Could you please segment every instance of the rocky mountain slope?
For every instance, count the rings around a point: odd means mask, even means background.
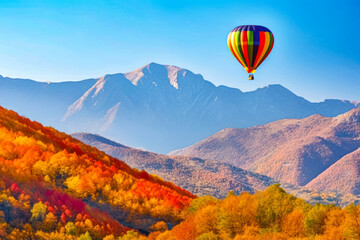
[[[286,119],[260,126],[240,129],[225,129],[187,148],[171,152],[170,154],[197,157],[225,162],[245,169],[269,176],[280,181],[321,190],[334,190],[344,193],[359,194],[359,182],[358,178],[359,172],[357,165],[360,145],[360,107],[336,117],[326,117],[319,115],[313,115],[304,119]]]
[[[345,193],[349,193],[359,195],[360,193],[360,147],[358,149],[346,155],[335,163],[306,185],[308,187],[313,189],[317,189],[321,191],[336,191]]]

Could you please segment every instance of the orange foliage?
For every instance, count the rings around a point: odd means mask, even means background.
[[[38,180],[42,179],[58,187],[66,186],[73,196],[84,198],[91,197],[92,201],[104,200],[112,205],[126,207],[132,210],[150,214],[155,217],[171,214],[174,218],[179,211],[187,207],[195,196],[189,192],[159,178],[150,175],[144,171],[132,169],[124,163],[110,156],[67,135],[18,115],[14,112],[0,107],[0,172],[4,172],[18,181]],[[144,204],[152,199],[157,199],[148,204]]]
[[[106,205],[111,208],[120,208],[139,215],[146,215],[174,223],[180,219],[180,212],[184,210],[196,196],[185,190],[148,173],[131,168],[125,163],[102,152],[50,127],[44,127],[39,123],[20,116],[14,112],[0,107],[0,181],[2,188],[7,187],[13,203],[21,207],[21,212],[17,210],[13,213],[14,218],[21,215],[24,210],[29,212],[31,203],[25,196],[21,186],[31,192],[33,201],[43,201],[47,208],[46,220],[47,224],[43,229],[55,229],[54,216],[60,225],[73,221],[78,229],[87,231],[96,239],[100,232],[113,233],[119,233],[116,229],[121,229],[119,223],[108,216],[104,219],[108,222],[103,224],[105,213],[99,212],[99,216],[90,214],[86,209],[86,205],[83,201],[90,202],[95,205]],[[39,234],[38,238],[62,238],[58,235],[48,235],[44,232]],[[24,233],[15,231],[11,234],[15,236]],[[38,230],[43,226],[38,224],[33,226]],[[82,216],[82,220],[78,220],[78,216]]]

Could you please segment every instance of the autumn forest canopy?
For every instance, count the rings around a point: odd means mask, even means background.
[[[287,193],[277,184],[254,194],[244,192],[237,196],[231,191],[225,199],[217,199],[210,196],[198,197],[187,191],[150,173],[132,168],[125,163],[50,127],[45,127],[36,122],[20,116],[14,112],[0,107],[0,239],[179,239],[360,239],[360,208],[352,204],[344,208],[333,205],[316,204],[312,205]]]
[[[19,116],[14,112],[0,108],[0,167],[1,185],[3,193],[1,197],[1,213],[4,224],[2,228],[5,235],[13,228],[23,230],[24,224],[39,220],[44,220],[50,212],[54,215],[53,220],[57,223],[55,228],[59,227],[59,230],[70,222],[76,225],[86,221],[97,229],[97,234],[92,233],[92,237],[99,238],[113,232],[117,237],[127,230],[119,222],[129,227],[136,226],[138,230],[147,233],[150,226],[159,221],[164,221],[171,225],[181,221],[180,212],[187,207],[195,196],[187,191],[148,173],[131,168],[123,162],[111,157],[96,149],[80,142],[65,134]],[[43,210],[43,217],[34,218],[32,212],[34,207],[39,208]],[[39,225],[32,225],[34,231],[46,229]],[[76,234],[85,233],[89,231],[76,231]],[[18,211],[18,215],[11,212]]]

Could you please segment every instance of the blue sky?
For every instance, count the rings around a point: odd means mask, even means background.
[[[295,93],[312,101],[321,101],[326,98],[336,98],[360,101],[360,0],[330,1],[255,1],[121,1],[89,0],[85,1],[55,0],[42,1],[0,0],[0,74],[4,76],[28,78],[40,81],[65,81],[99,77],[105,74],[132,71],[150,62],[180,66],[201,74],[216,85],[225,85],[248,91],[270,84],[278,83],[288,88]],[[272,52],[255,74],[255,81],[248,81],[246,72],[230,53],[226,41],[227,35],[234,27],[246,24],[264,25],[274,33],[275,44]]]

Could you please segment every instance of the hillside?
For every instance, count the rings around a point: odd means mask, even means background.
[[[206,160],[194,157],[174,156],[159,154],[129,147],[115,142],[98,135],[83,133],[74,133],[72,136],[82,141],[103,151],[112,156],[123,160],[132,167],[145,170],[156,174],[166,180],[176,184],[199,196],[210,195],[219,198],[224,198],[228,195],[229,191],[234,191],[235,195],[244,192],[254,193],[264,189],[277,182],[273,179],[266,176],[241,169],[230,164],[220,162],[208,159]],[[329,204],[334,204],[340,206],[346,206],[354,202],[360,201],[360,195],[344,194],[331,190],[324,189],[320,191],[282,182],[281,187],[295,196],[303,199],[312,204],[318,203]]]
[[[319,175],[329,170],[329,178],[334,173],[330,171],[333,164],[338,162],[336,173],[351,174],[342,162],[347,161],[355,161],[352,165],[356,164],[356,155],[349,155],[360,147],[360,107],[336,117],[324,117],[320,115],[314,115],[304,119],[286,119],[260,126],[241,129],[225,129],[187,148],[171,152],[171,154],[198,157],[229,163],[245,169],[269,176],[282,182],[287,182],[298,185],[303,186],[313,181],[309,186],[316,189],[327,190],[336,190],[342,193],[357,194],[358,184],[356,179],[357,173],[347,181],[348,187],[335,189],[331,186],[341,186],[336,182],[340,179],[328,178],[326,186],[317,185],[315,180]],[[356,171],[357,168],[350,171]]]
[[[263,190],[276,182],[270,178],[262,175],[246,171],[228,164],[210,160],[204,160],[199,158],[176,156],[169,156],[141,150],[122,145],[97,135],[82,133],[74,133],[73,137],[85,143],[95,147],[114,157],[121,159],[132,167],[144,170],[155,174],[166,180],[171,182],[199,196],[210,195],[219,198],[224,198],[232,189],[237,195],[244,191],[254,193],[258,190]]]
[[[328,191],[336,191],[345,193],[349,193],[359,195],[360,193],[360,147],[358,149],[346,155],[339,160],[306,185],[308,187],[313,189],[317,189],[321,191],[327,190]]]
[[[77,237],[82,237],[91,236],[97,239],[101,239],[106,236],[111,235],[120,236],[129,233],[135,234],[138,232],[122,225],[112,217],[108,213],[90,205],[79,199],[71,196],[58,189],[54,190],[49,187],[44,183],[38,180],[36,184],[29,182],[17,184],[14,179],[4,176],[0,176],[0,239],[74,239]]]
[[[3,93],[0,97],[0,105],[13,109],[21,114],[66,132],[87,132],[96,133],[128,145],[144,148],[152,151],[164,153],[193,144],[225,128],[239,128],[249,127],[287,118],[304,118],[316,113],[325,116],[335,116],[350,110],[360,103],[338,100],[328,100],[318,103],[312,103],[296,95],[281,85],[271,85],[249,92],[242,92],[241,90],[224,86],[216,86],[199,75],[188,70],[174,66],[151,63],[129,73],[108,74],[103,77],[74,82],[46,83],[23,79],[15,79],[0,77],[0,87]]]
[[[34,207],[34,202],[41,202],[38,204],[45,214],[49,211],[53,212],[52,221],[58,223],[59,229],[69,221],[89,219],[86,224],[99,224],[97,232],[103,237],[106,232],[117,232],[111,228],[116,227],[120,229],[118,234],[122,234],[129,229],[120,225],[130,227],[145,233],[149,231],[150,226],[161,220],[167,222],[170,226],[181,220],[181,213],[196,196],[181,188],[154,175],[150,175],[146,172],[130,168],[127,164],[77,140],[66,134],[49,127],[43,127],[41,124],[20,116],[14,112],[0,107],[0,189],[4,195],[0,195],[0,221],[3,217],[10,222],[15,221],[13,225],[21,228],[31,221],[30,207]],[[48,231],[39,225],[38,230]],[[10,203],[4,202],[3,198],[9,199]],[[15,213],[20,208],[24,213]],[[23,219],[19,220],[20,215]]]

